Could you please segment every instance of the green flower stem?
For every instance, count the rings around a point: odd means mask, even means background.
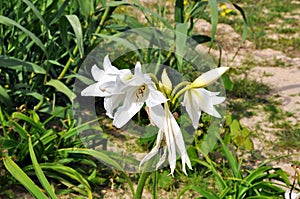
[[[151,159],[145,163],[145,165],[143,170],[140,176],[139,181],[137,186],[136,191],[134,195],[134,199],[141,199],[142,197],[143,190],[148,177],[151,175],[151,172],[146,172],[149,171],[151,168],[151,166],[154,162],[153,158]],[[154,182],[154,186],[157,186],[157,183]],[[154,194],[154,189],[153,192]],[[154,172],[156,172],[155,170]],[[155,196],[154,197],[155,199]]]
[[[171,102],[173,105],[174,103],[175,105],[176,99],[178,99],[178,97],[186,91],[192,88],[188,85],[182,89],[178,92],[177,93],[175,96],[176,97],[173,97]]]
[[[145,183],[147,179],[150,175],[150,173],[148,172],[143,172],[140,177],[137,188],[135,194],[134,199],[140,199],[142,198],[142,194],[145,184]]]
[[[71,64],[71,63],[75,62],[74,61],[72,57],[70,57],[67,63],[60,74],[57,79],[59,79],[59,80],[63,78],[65,75]],[[73,55],[75,55],[78,51],[78,45],[76,45],[73,51]]]
[[[184,81],[175,86],[173,90],[172,91],[171,96],[173,97],[179,88],[190,84],[190,82],[186,81]]]
[[[158,175],[157,171],[157,170],[153,172],[153,199],[157,199],[157,180],[158,182],[157,175],[158,177],[157,173]]]

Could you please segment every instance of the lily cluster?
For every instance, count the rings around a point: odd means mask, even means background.
[[[197,129],[202,110],[203,111],[215,117],[221,117],[214,106],[223,102],[226,98],[220,97],[218,92],[211,92],[203,88],[214,82],[224,73],[228,70],[228,67],[220,67],[209,71],[203,74],[192,82],[184,82],[174,87],[167,74],[166,70],[163,71],[160,82],[153,74],[143,73],[140,62],[136,63],[133,74],[129,69],[120,70],[112,65],[107,54],[104,59],[103,64],[103,70],[94,65],[91,70],[92,76],[96,82],[84,89],[81,93],[82,96],[93,96],[104,97],[104,107],[106,111],[106,115],[112,119],[115,127],[120,128],[127,124],[134,115],[141,110],[141,108],[146,107],[151,123],[155,125],[159,128],[155,147],[140,161],[140,166],[160,152],[159,149],[163,149],[163,154],[155,167],[158,168],[168,159],[171,171],[170,175],[173,175],[176,165],[177,152],[182,159],[182,170],[187,176],[186,165],[192,170],[191,163],[186,150],[181,130],[169,107],[170,103],[178,102],[183,94],[183,100],[181,103],[186,109],[188,114],[191,119],[193,127]]]

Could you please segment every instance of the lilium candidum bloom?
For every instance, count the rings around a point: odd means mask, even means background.
[[[118,76],[124,79],[124,78],[128,78],[132,75],[129,69],[118,70],[115,66],[112,65],[108,56],[107,54],[104,58],[103,65],[104,70],[100,69],[95,65],[93,65],[91,71],[93,78],[97,82],[91,85],[84,89],[81,93],[82,96],[93,96],[106,97],[104,96],[110,95],[110,90],[114,88],[114,83],[115,83]]]
[[[196,129],[198,125],[201,114],[201,110],[215,117],[221,118],[220,115],[213,106],[221,103],[225,100],[225,97],[218,97],[219,92],[211,92],[203,88],[209,85],[214,82],[226,72],[230,68],[226,67],[221,67],[209,71],[205,73],[198,77],[195,81],[188,85],[184,94],[184,99],[182,105],[186,107],[187,112],[192,121],[193,127]]]
[[[176,166],[176,151],[180,155],[182,162],[182,168],[183,172],[187,175],[185,165],[187,164],[192,171],[191,163],[186,150],[181,130],[178,124],[173,115],[170,111],[166,102],[164,108],[160,105],[153,107],[150,111],[151,118],[154,122],[159,128],[157,138],[156,145],[143,159],[140,163],[140,166],[157,154],[163,141],[165,142],[167,146],[164,146],[164,152],[162,156],[156,166],[157,170],[165,161],[168,155],[168,161],[170,165],[171,173],[172,177]]]
[[[143,75],[140,62],[136,63],[134,74],[130,79],[123,81],[119,78],[117,78],[116,84],[114,89],[112,95],[105,100],[104,105],[107,111],[113,118],[113,125],[120,129],[123,126],[143,107],[144,103],[148,106],[150,110],[151,108],[167,101],[165,97],[161,92],[157,90],[149,75],[144,73]],[[113,111],[117,108],[116,112],[113,115]],[[123,103],[119,108],[118,106],[123,102]]]
[[[226,67],[222,67],[208,71],[200,76],[192,82],[185,82],[178,84],[174,89],[165,69],[161,77],[161,82],[152,81],[150,74],[143,74],[140,62],[136,62],[133,75],[129,69],[119,70],[114,66],[113,67],[107,55],[103,63],[104,71],[93,65],[91,70],[93,78],[97,82],[84,89],[81,94],[84,96],[97,96],[104,97],[104,107],[106,111],[106,115],[113,119],[113,125],[118,128],[122,127],[146,104],[148,114],[150,122],[159,128],[155,147],[140,161],[140,167],[146,162],[158,154],[159,150],[163,148],[163,153],[156,165],[156,170],[168,159],[172,177],[175,170],[177,157],[177,152],[181,158],[183,171],[187,176],[186,165],[192,170],[191,163],[187,153],[182,133],[180,128],[169,108],[169,104],[178,100],[180,95],[184,94],[182,105],[186,107],[187,112],[192,121],[193,126],[196,130],[201,114],[201,110],[215,117],[221,117],[214,106],[223,102],[226,98],[218,96],[219,92],[211,92],[203,88],[214,82],[229,69]],[[187,86],[182,88],[183,83]]]

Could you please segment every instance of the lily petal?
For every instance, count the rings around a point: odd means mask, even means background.
[[[182,105],[186,107],[186,110],[191,119],[193,127],[196,129],[197,129],[199,123],[200,115],[201,117],[201,112],[198,108],[196,101],[198,99],[193,98],[192,93],[192,92],[196,92],[192,90],[189,90],[185,92],[184,97],[184,102],[183,100]]]
[[[103,77],[105,73],[104,70],[102,70],[95,65],[93,65],[91,69],[91,73],[93,77],[94,80],[96,81],[100,81]]]
[[[178,152],[182,160],[182,166],[183,172],[187,175],[185,167],[185,165],[186,163],[191,170],[192,168],[192,167],[188,156],[186,150],[184,141],[181,130],[173,115],[169,112],[170,115],[169,115],[172,128],[173,128],[172,130],[174,138],[176,149]]]
[[[200,89],[196,89],[196,91],[199,92],[195,94],[199,97],[197,99],[198,105],[200,108],[200,109],[209,114],[215,117],[220,118],[221,118],[221,116],[214,107],[214,103],[212,102],[224,102],[221,100],[225,100],[225,98],[217,99],[220,97],[215,96],[211,96],[211,92],[208,91],[202,88]]]
[[[103,63],[103,67],[105,71],[107,74],[112,74],[110,75],[115,74],[119,74],[119,70],[114,66],[112,65],[108,55],[107,54],[104,58]]]
[[[164,151],[162,156],[158,162],[156,166],[156,170],[157,169],[165,162],[167,155],[167,147],[164,147]]]
[[[221,116],[215,108],[214,105],[220,104],[220,103],[224,102],[225,98],[226,97],[222,97],[216,96],[220,93],[218,92],[210,92],[203,88],[200,88],[196,89],[192,88],[192,89],[186,91],[184,95],[184,99],[182,103],[182,105],[186,107],[187,112],[192,121],[193,127],[196,129],[198,127],[198,123],[201,115],[201,111],[203,111],[215,117],[220,118],[221,118]]]
[[[152,85],[149,85],[148,88],[150,90],[147,100],[146,98],[146,103],[148,107],[153,107],[163,103],[167,101],[166,97],[159,91],[155,89]]]
[[[137,62],[135,66],[135,68],[134,75],[138,77],[143,77],[144,75],[142,72],[141,63],[139,62]]]
[[[139,165],[139,168],[147,161],[149,160],[157,154],[160,148],[161,143],[163,138],[163,132],[160,130],[159,129],[157,136],[156,144],[154,148],[142,159]]]
[[[104,98],[104,107],[106,111],[106,115],[113,119],[114,118],[113,115],[114,110],[123,102],[125,94],[120,94],[118,95],[113,95],[109,97]]]
[[[196,88],[206,87],[207,86],[214,82],[224,74],[229,68],[230,67],[218,67],[220,68],[216,68],[204,73],[195,80],[194,81],[191,85],[191,87]]]
[[[163,124],[165,116],[165,112],[162,106],[163,105],[156,105],[158,106],[154,106],[150,108],[149,107],[149,111],[151,119],[158,128],[161,129],[163,128]]]

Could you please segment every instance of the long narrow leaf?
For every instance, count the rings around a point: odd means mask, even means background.
[[[3,67],[8,68],[19,71],[32,72],[39,74],[46,74],[46,73],[45,69],[33,63],[25,61],[12,57],[11,57],[0,55],[0,67]]]
[[[5,90],[0,84],[0,103],[2,102],[4,104],[9,108],[11,107],[11,103],[12,101],[8,93],[7,92],[6,88]]]
[[[175,15],[174,13],[175,17],[174,15],[175,19],[175,22],[182,23],[184,22],[184,1],[182,0],[176,0],[175,5]]]
[[[244,26],[242,36],[242,42],[244,42],[246,38],[248,30],[248,24],[246,16],[242,8],[236,4],[234,3],[233,2],[233,6],[242,14]]]
[[[58,151],[65,152],[79,154],[91,155],[92,156],[102,161],[107,164],[112,166],[118,170],[121,171],[122,175],[124,176],[128,183],[131,189],[132,193],[134,193],[133,185],[131,181],[127,175],[126,174],[122,167],[115,161],[108,156],[106,154],[99,151],[88,149],[62,149]]]
[[[57,91],[58,91],[65,94],[69,99],[70,99],[71,103],[76,96],[67,86],[60,81],[55,79],[51,79],[50,81],[45,84],[53,87],[57,89]]]
[[[36,156],[34,152],[31,140],[31,138],[29,135],[28,142],[29,151],[31,159],[31,160],[35,170],[37,176],[41,184],[45,189],[49,195],[52,199],[57,199],[57,198],[48,181],[39,165],[38,160],[37,162]]]
[[[208,0],[209,6],[210,4],[211,16],[211,21],[212,29],[211,36],[213,42],[215,40],[215,36],[217,27],[218,19],[218,5],[217,0]]]
[[[46,170],[44,169],[51,170],[52,170],[59,173],[63,175],[65,175],[77,181],[83,185],[86,191],[88,198],[92,198],[92,194],[90,185],[89,184],[85,178],[79,173],[74,169],[70,167],[63,165],[55,163],[43,163],[45,164],[40,164],[40,168]]]
[[[83,37],[81,25],[79,20],[77,16],[75,15],[66,15],[65,17],[67,18],[72,27],[76,37],[77,44],[79,49],[80,56],[82,59],[84,55],[83,38]]]
[[[15,26],[20,29],[30,37],[35,44],[36,42],[37,46],[38,46],[42,49],[45,54],[47,55],[47,52],[45,47],[39,38],[30,31],[15,21],[9,18],[4,16],[0,16],[0,23],[4,24],[5,25],[11,26]]]
[[[23,0],[23,2],[27,4],[27,5],[34,13],[37,17],[43,24],[46,28],[47,30],[48,28],[48,26],[45,20],[38,9],[33,5],[33,3],[27,0]]]
[[[183,59],[185,51],[187,38],[187,34],[188,24],[186,23],[179,23],[177,24],[176,25],[176,40],[175,38],[176,46],[176,56],[178,63],[178,71],[181,72],[182,72],[183,67]]]
[[[40,123],[36,123],[33,119],[27,116],[22,113],[18,112],[14,112],[12,115],[13,120],[14,118],[23,120],[27,122],[33,127],[37,129],[39,131],[40,131],[41,134],[44,134],[46,131],[41,125]]]
[[[27,176],[24,172],[12,159],[7,156],[3,158],[3,161],[6,168],[11,174],[11,175],[21,183],[35,198],[42,199],[47,199],[46,195],[42,192],[40,188]]]

